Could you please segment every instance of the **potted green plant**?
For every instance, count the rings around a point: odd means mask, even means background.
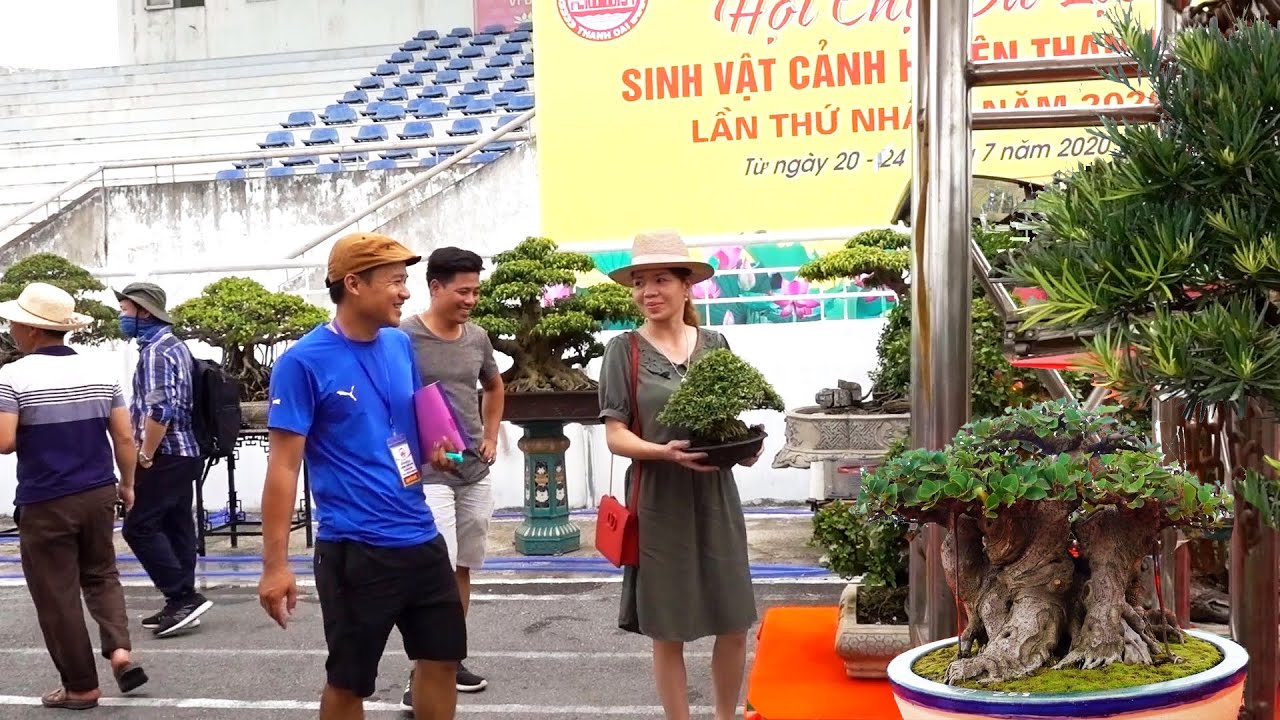
[[[121,338],[116,311],[102,302],[93,298],[92,294],[106,290],[105,286],[84,269],[60,256],[48,253],[39,253],[25,257],[8,268],[0,278],[0,302],[16,299],[26,285],[33,282],[45,282],[60,288],[72,295],[76,302],[76,311],[91,317],[95,320],[89,327],[71,334],[68,339],[71,343],[92,346]],[[16,360],[20,355],[7,332],[0,334],[0,366]]]
[[[582,369],[603,354],[603,345],[596,337],[608,323],[632,324],[640,318],[627,288],[611,282],[574,290],[578,275],[595,269],[593,260],[585,254],[562,251],[550,239],[530,237],[509,251],[495,255],[493,272],[480,284],[480,299],[470,318],[486,330],[495,350],[512,358],[512,365],[502,375],[506,390],[503,418],[524,429],[520,447],[526,458],[525,521],[516,531],[515,548],[523,554],[546,555],[575,551],[580,545],[580,529],[569,520],[564,452],[570,446],[563,429],[568,423],[591,424],[600,422],[596,383]]]
[[[739,418],[745,412],[753,410],[784,410],[785,406],[777,392],[758,370],[727,348],[709,350],[691,365],[679,388],[671,396],[657,420],[670,427],[683,429],[690,434],[690,451],[706,453],[706,464],[728,469],[759,452],[767,435],[762,424],[749,426]]]
[[[222,351],[222,367],[240,383],[243,422],[248,428],[265,428],[271,368],[282,344],[298,339],[329,318],[329,313],[297,296],[283,292],[272,292],[256,281],[241,277],[227,277],[207,285],[200,295],[175,306],[171,313],[177,335],[186,339],[198,340]]]
[[[865,476],[860,500],[872,511],[914,522],[935,522],[949,529],[942,560],[947,580],[965,611],[968,623],[959,638],[930,644],[899,656],[888,667],[889,680],[902,709],[918,718],[1084,716],[1224,718],[1224,707],[1234,719],[1243,687],[1246,655],[1236,643],[1206,633],[1180,631],[1171,612],[1142,598],[1142,559],[1154,552],[1160,529],[1170,526],[1210,526],[1223,519],[1225,504],[1217,489],[1177,466],[1166,465],[1158,448],[1114,419],[1115,407],[1092,412],[1060,399],[969,423],[943,451],[910,450]]]

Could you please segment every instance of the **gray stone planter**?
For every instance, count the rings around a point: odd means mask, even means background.
[[[267,418],[269,405],[267,401],[253,401],[251,402],[241,402],[241,410],[242,426],[247,428],[258,429],[266,428],[267,422]]]
[[[887,667],[892,659],[912,647],[908,625],[858,624],[856,615],[858,583],[850,583],[843,592],[840,601],[840,616],[834,649],[844,662],[847,676],[851,678],[883,678],[887,676]]]
[[[788,410],[785,417],[785,446],[774,458],[772,467],[808,469],[814,462],[858,462],[864,464],[872,464],[885,454],[889,446],[909,430],[909,414],[870,414],[826,412],[819,405]]]

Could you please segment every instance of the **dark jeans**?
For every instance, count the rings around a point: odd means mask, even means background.
[[[122,534],[153,583],[163,594],[168,602],[179,602],[195,593],[195,569],[197,544],[193,506],[194,488],[203,470],[203,459],[157,454],[150,468],[138,467],[136,471],[134,507],[125,518]]]
[[[48,652],[60,674],[62,684],[68,691],[85,692],[99,688],[97,667],[81,604],[81,592],[89,612],[99,627],[102,655],[107,658],[117,649],[131,650],[124,596],[119,579],[113,540],[115,515],[116,489],[113,484],[76,494],[22,507],[19,521],[20,547],[23,570]]]

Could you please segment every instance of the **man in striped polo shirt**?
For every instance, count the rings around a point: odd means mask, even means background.
[[[130,411],[137,448],[137,498],[133,509],[126,517],[122,534],[166,602],[163,610],[142,620],[142,627],[152,629],[157,637],[167,637],[194,626],[213,603],[195,589],[197,541],[193,510],[194,490],[204,467],[194,430],[193,357],[184,343],[173,334],[165,291],[153,283],[134,283],[115,293],[121,307],[120,324],[123,335],[139,343],[139,358],[134,377]]]
[[[47,648],[61,676],[61,686],[41,698],[46,707],[85,709],[97,706],[101,694],[92,646],[86,627],[80,594],[100,629],[102,655],[109,660],[120,691],[129,692],[148,681],[144,669],[132,663],[124,596],[116,563],[113,534],[117,496],[129,507],[133,500],[135,449],[124,399],[113,363],[78,354],[64,344],[66,333],[87,326],[93,319],[74,312],[74,299],[62,289],[43,283],[32,283],[13,301],[0,304],[0,318],[9,321],[11,338],[24,357],[0,368],[0,453],[17,453],[17,513],[23,570]],[[117,490],[112,457],[121,477]]]

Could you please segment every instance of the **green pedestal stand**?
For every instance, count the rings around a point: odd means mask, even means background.
[[[523,555],[559,555],[580,549],[580,530],[570,519],[565,461],[565,452],[571,444],[564,434],[565,422],[556,420],[539,420],[518,423],[525,433],[517,445],[525,455],[525,491],[524,498],[525,520],[515,532],[514,541],[516,551]]]

